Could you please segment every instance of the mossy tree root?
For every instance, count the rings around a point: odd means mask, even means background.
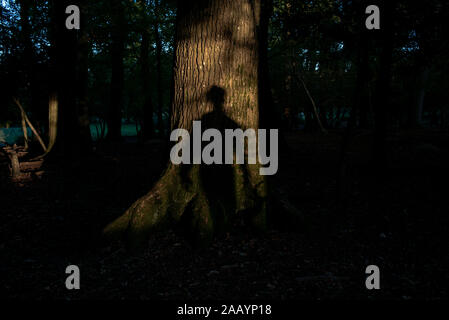
[[[189,229],[188,234],[192,236],[191,240],[198,245],[206,244],[210,242],[217,230],[221,231],[226,228],[229,214],[248,210],[252,211],[250,222],[259,230],[266,230],[267,202],[267,193],[265,179],[258,174],[258,166],[234,166],[233,176],[234,186],[235,205],[229,206],[216,199],[210,199],[207,192],[205,192],[200,173],[201,165],[192,165],[187,168],[173,165],[169,165],[165,172],[149,193],[140,198],[121,216],[107,226],[103,231],[104,236],[110,240],[124,240],[130,249],[136,249],[143,246],[152,232],[177,224],[181,224]]]

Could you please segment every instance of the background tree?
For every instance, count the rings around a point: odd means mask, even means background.
[[[55,146],[64,156],[68,161],[80,155],[80,128],[78,120],[79,111],[77,101],[78,96],[76,79],[78,75],[77,72],[78,44],[76,31],[68,30],[65,25],[66,17],[65,8],[70,5],[69,1],[51,1],[50,6],[52,25],[50,40],[52,44],[50,48],[51,65],[51,77],[49,81],[49,93],[56,95],[58,100],[58,135]]]
[[[89,25],[89,10],[91,10],[86,0],[80,2],[80,6],[82,9],[80,15],[82,25],[78,34],[78,54],[77,58],[78,68],[77,87],[78,97],[78,120],[80,128],[80,138],[81,152],[85,154],[90,152],[92,148],[92,137],[90,129],[89,98],[88,94],[89,82],[89,57],[91,50],[91,45],[89,37],[89,30],[92,28]]]
[[[116,141],[120,139],[121,135],[122,109],[124,80],[124,65],[125,43],[125,39],[127,32],[127,28],[123,3],[122,0],[114,0],[111,7],[112,19],[111,41],[110,48],[112,68],[111,75],[111,93],[110,108],[108,112],[108,138],[112,141]]]
[[[151,35],[148,29],[149,21],[147,14],[148,7],[146,1],[140,1],[142,20],[141,19],[142,26],[142,35],[140,56],[141,62],[142,88],[142,96],[144,97],[143,108],[143,135],[144,139],[149,139],[153,134],[154,127],[153,120],[153,106],[151,94],[150,81],[150,58],[149,54]]]

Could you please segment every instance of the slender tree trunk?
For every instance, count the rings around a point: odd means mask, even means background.
[[[30,65],[32,61],[33,55],[33,48],[31,38],[31,28],[29,23],[29,19],[31,11],[31,0],[21,0],[17,2],[19,2],[20,8],[20,21],[21,31],[20,36],[24,50],[24,61],[27,66],[27,69],[30,69]],[[26,70],[29,71],[31,70]]]
[[[24,137],[24,148],[27,149],[28,149],[28,134],[26,122],[26,116],[24,111],[22,111],[21,114],[21,121],[22,129]]]
[[[79,112],[78,119],[79,124],[81,141],[80,142],[82,153],[90,153],[92,144],[92,138],[90,128],[88,100],[88,85],[89,81],[88,64],[88,59],[90,50],[89,37],[88,39],[87,27],[85,24],[86,18],[87,18],[82,9],[81,20],[83,24],[79,32],[78,44],[79,48],[78,57],[78,63],[79,67],[78,72],[78,108]],[[86,11],[86,7],[82,8]]]
[[[56,102],[54,96],[50,98],[50,121],[55,104],[57,109],[58,138],[55,142],[55,147],[66,159],[71,161],[79,157],[80,145],[80,132],[78,120],[77,89],[77,56],[78,48],[77,33],[73,30],[68,30],[65,26],[65,21],[67,16],[65,12],[66,7],[72,3],[67,0],[53,0],[50,5],[53,11],[53,17],[52,42],[51,53],[53,73],[51,79],[50,90],[58,97]],[[50,122],[50,130],[52,126]]]
[[[280,150],[289,149],[284,135],[284,129],[282,125],[282,121],[281,112],[277,111],[274,105],[274,101],[271,89],[271,84],[269,67],[268,62],[268,31],[270,19],[273,12],[273,0],[265,0],[261,2],[261,9],[260,23],[258,27],[259,43],[259,65],[258,69],[259,77],[258,75],[259,87],[259,100],[260,118],[259,123],[261,128],[279,128]],[[293,123],[296,119],[296,114],[293,114]]]
[[[20,41],[23,47],[23,56],[22,56],[25,75],[26,90],[28,111],[33,114],[33,119],[38,128],[40,123],[45,121],[43,116],[46,112],[41,107],[40,103],[41,87],[39,84],[39,69],[36,58],[36,54],[32,40],[33,32],[33,27],[29,17],[32,16],[34,6],[34,1],[30,0],[19,0],[21,20],[20,18],[21,32],[19,33]]]
[[[191,132],[194,120],[201,120],[203,127],[213,127],[219,129],[236,127],[257,129],[259,125],[259,94],[258,71],[259,37],[257,33],[260,21],[260,0],[249,1],[245,0],[226,1],[216,0],[203,0],[192,2],[179,2],[175,53],[174,80],[174,93],[171,114],[171,128],[183,128]],[[264,176],[259,175],[259,164],[249,165],[176,165],[170,164],[163,175],[150,192],[138,200],[119,218],[106,227],[105,232],[107,236],[123,236],[133,248],[144,243],[148,236],[156,227],[165,226],[169,223],[178,223],[186,227],[195,242],[201,244],[227,225],[227,221],[235,214],[245,212],[249,222],[260,229],[266,228],[267,196],[267,186]]]
[[[324,127],[322,123],[320,118],[320,114],[319,114],[314,100],[309,90],[308,89],[306,84],[301,75],[298,76],[296,72],[295,74],[295,80],[296,78],[298,85],[298,89],[299,87],[300,82],[301,83],[311,104],[312,111],[316,121],[316,124],[320,130],[321,133],[327,134],[327,130]]]
[[[385,1],[383,12],[384,19],[382,31],[382,50],[380,58],[380,68],[376,86],[375,106],[374,110],[375,126],[373,152],[373,158],[375,167],[381,174],[386,165],[386,148],[387,126],[390,95],[390,88],[393,48],[393,23],[392,23],[394,7],[392,1]]]
[[[366,34],[362,33],[362,38],[360,42],[357,75],[356,85],[356,89],[353,108],[358,109],[359,119],[359,126],[364,129],[368,128],[368,104],[367,85],[369,69],[368,40]]]
[[[153,122],[153,106],[150,91],[150,73],[149,54],[150,36],[147,30],[142,31],[142,38],[140,58],[141,62],[142,90],[143,90],[142,94],[144,98],[143,113],[143,139],[148,140],[153,134],[154,129]]]
[[[58,98],[56,94],[51,94],[49,98],[49,131],[48,129],[49,137],[49,141],[47,149],[45,153],[46,154],[48,154],[51,150],[55,144],[56,142],[58,127]]]
[[[35,78],[34,75],[35,70],[34,65],[35,59],[35,55],[32,42],[32,29],[29,20],[30,14],[31,16],[32,1],[28,0],[19,0],[20,10],[20,22],[21,30],[20,35],[21,42],[23,46],[23,61],[26,79],[25,79],[28,84],[28,89],[30,100],[28,105],[30,110],[33,112],[37,111],[36,100]]]
[[[428,66],[424,66],[420,74],[419,81],[419,86],[417,100],[416,105],[417,103],[417,120],[419,124],[422,124],[423,119],[422,119],[424,107],[424,101],[426,93],[426,86],[429,76],[430,72],[430,68]]]
[[[275,112],[274,103],[271,88],[268,61],[268,33],[269,21],[273,8],[273,0],[261,1],[261,15],[258,36],[259,34],[259,69],[258,71],[259,75],[258,79],[259,83],[260,119],[260,126],[263,128],[281,128],[281,119],[280,114]]]
[[[423,112],[424,100],[426,92],[426,84],[428,80],[430,69],[425,63],[421,61],[418,65],[419,65],[415,88],[415,93],[413,99],[409,108],[409,121],[408,126],[411,128],[416,128],[422,126],[422,116]]]
[[[344,132],[342,139],[340,153],[338,161],[336,185],[336,196],[337,210],[341,213],[345,213],[346,205],[346,196],[348,183],[348,179],[346,169],[346,154],[356,127],[357,121],[357,114],[360,114],[360,126],[365,128],[367,119],[367,95],[364,94],[366,88],[368,71],[368,54],[367,50],[368,44],[368,36],[364,30],[359,35],[358,45],[359,49],[357,65],[357,75],[354,92],[352,107],[350,113],[350,118]]]
[[[156,54],[156,61],[157,83],[157,105],[158,103],[157,112],[157,116],[158,122],[157,127],[160,136],[164,135],[164,126],[162,112],[163,114],[163,87],[162,82],[161,63],[162,45],[159,28],[159,19],[161,14],[160,9],[160,4],[159,0],[155,0],[155,9],[154,30],[155,34]]]
[[[121,117],[123,98],[124,76],[124,46],[125,30],[124,8],[122,0],[113,0],[113,25],[111,49],[112,68],[111,87],[111,100],[108,115],[108,131],[107,138],[111,141],[118,141],[121,137]]]

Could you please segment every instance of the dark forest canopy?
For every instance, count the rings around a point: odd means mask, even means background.
[[[383,31],[367,32],[364,28],[366,3],[362,1],[325,0],[307,1],[274,1],[270,19],[268,45],[268,66],[275,110],[284,128],[315,130],[317,123],[310,99],[314,100],[320,120],[325,128],[338,128],[346,125],[351,112],[356,113],[356,126],[370,128],[374,126],[375,83],[379,76]],[[71,63],[87,65],[86,111],[92,123],[107,121],[110,107],[116,105],[124,121],[137,122],[139,131],[147,124],[148,138],[152,133],[167,132],[169,113],[176,11],[175,1],[142,0],[138,1],[79,1],[82,15],[81,31],[74,31],[76,38],[68,50],[76,50],[78,54]],[[413,2],[397,0],[392,11],[392,80],[387,119],[389,128],[403,128],[412,126],[447,127],[447,100],[443,97],[448,88],[446,55],[448,50],[447,38],[447,4],[442,1]],[[10,97],[17,96],[33,120],[43,126],[47,118],[47,103],[55,66],[52,50],[57,41],[57,32],[55,28],[57,1],[3,0],[1,6],[0,57],[2,86],[0,119],[2,125],[18,123],[20,117]],[[123,80],[113,81],[115,73],[121,78],[117,61],[123,61]],[[354,109],[355,91],[359,91],[361,104]],[[360,83],[359,77],[366,77],[365,83]],[[380,0],[382,19],[385,13]]]
[[[72,32],[76,35],[75,43],[69,44],[68,51],[73,50],[78,53],[73,63],[81,70],[83,56],[87,57],[87,103],[89,116],[92,121],[105,120],[114,97],[111,88],[112,74],[118,59],[113,60],[117,41],[123,41],[123,76],[120,106],[123,119],[141,122],[143,118],[143,107],[145,98],[142,94],[144,82],[140,76],[143,62],[146,58],[148,73],[147,78],[149,94],[154,105],[155,119],[160,112],[166,124],[170,92],[170,83],[173,49],[173,37],[175,17],[175,8],[166,2],[152,1],[106,1],[102,2],[90,1],[78,1],[81,12],[81,30]],[[17,110],[10,97],[17,95],[36,121],[44,121],[47,117],[47,103],[56,59],[52,48],[57,47],[56,8],[63,10],[62,15],[66,17],[64,5],[59,5],[59,1],[2,1],[2,26],[0,52],[2,69],[2,104],[8,108],[2,108],[2,122],[17,120]],[[123,10],[117,10],[117,5],[121,5]],[[26,15],[28,19],[22,19],[21,15]],[[145,51],[141,44],[148,46]],[[142,57],[142,53],[146,53],[146,57]]]

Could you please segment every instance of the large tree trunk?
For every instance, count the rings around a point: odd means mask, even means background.
[[[250,1],[246,0],[225,1],[217,0],[203,0],[192,3],[179,2],[175,53],[174,80],[174,91],[171,114],[171,128],[183,128],[191,132],[194,120],[201,120],[203,128],[250,128],[257,129],[259,125],[259,85],[258,81],[259,59],[258,29],[260,20],[261,0]],[[138,200],[119,218],[106,227],[105,232],[109,237],[124,236],[128,243],[133,247],[143,244],[151,231],[172,222],[187,226],[195,243],[202,243],[227,226],[226,222],[238,213],[244,213],[249,222],[258,229],[264,229],[266,225],[267,195],[267,186],[264,176],[259,175],[259,164],[235,165],[176,165],[170,164],[163,175],[150,192]]]
[[[122,0],[113,0],[113,21],[111,51],[112,66],[111,87],[111,97],[110,106],[108,114],[108,131],[107,138],[112,141],[118,141],[121,137],[121,113],[123,97],[124,77],[124,43],[125,33],[124,8]]]

